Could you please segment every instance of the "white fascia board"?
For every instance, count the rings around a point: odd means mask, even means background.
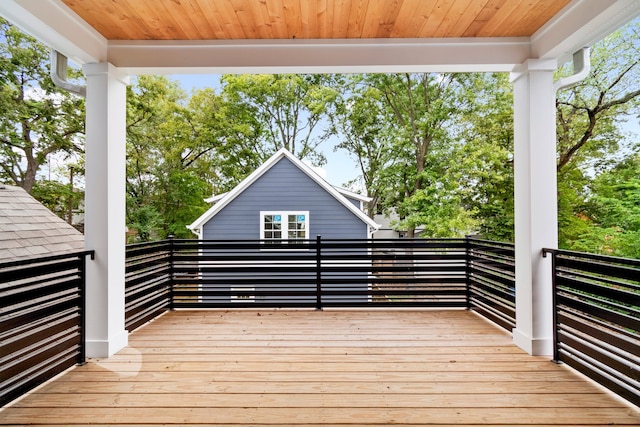
[[[362,202],[369,202],[373,200],[372,198],[355,192],[349,190],[341,187],[335,186],[334,187],[338,192],[346,197],[352,198],[358,200]]]
[[[215,203],[222,199],[227,193],[225,193],[227,192],[216,195],[214,195],[208,198],[204,199],[205,202],[210,203]]]
[[[0,0],[0,15],[41,42],[63,54],[73,62],[79,65],[95,62],[103,62],[107,61],[108,47],[107,40],[69,8],[60,0]]]
[[[164,74],[189,72],[216,73],[342,73],[365,72],[469,72],[510,71],[513,67],[530,57],[529,38],[459,38],[455,39],[345,39],[323,40],[232,40],[210,41],[110,41],[108,61],[132,74]]]
[[[636,0],[573,0],[531,37],[531,48],[532,58],[549,59],[554,59],[561,65],[571,59],[573,54],[584,47],[589,47],[636,17],[640,15],[640,1]]]

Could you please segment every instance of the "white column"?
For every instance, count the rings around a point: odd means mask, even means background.
[[[93,63],[84,65],[83,70],[87,80],[86,109],[85,238],[85,248],[95,250],[95,260],[87,263],[87,300],[86,349],[88,357],[108,357],[125,347],[128,343],[128,335],[124,325],[124,315],[125,295],[124,290],[125,268],[125,202],[126,154],[126,88],[128,77],[120,74],[117,68],[107,63]]]
[[[512,74],[512,82],[514,86],[514,156],[516,287],[516,326],[513,332],[513,340],[516,345],[533,355],[551,355],[553,350],[552,291],[551,260],[542,256],[542,248],[557,248],[557,187],[556,164],[555,95],[553,85],[553,72],[556,68],[556,60],[530,60],[515,68]]]

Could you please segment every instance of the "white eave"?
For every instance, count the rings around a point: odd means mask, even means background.
[[[218,195],[205,200],[209,202],[216,202],[213,206],[191,224],[187,226],[193,232],[200,235],[202,226],[231,202],[283,158],[287,158],[289,160],[304,173],[357,217],[372,229],[377,230],[380,226],[348,200],[345,196],[352,197],[366,202],[369,198],[343,189],[339,190],[334,187],[321,177],[310,167],[298,159],[283,147],[233,189],[227,193]]]
[[[591,44],[640,14],[640,0],[573,0],[531,37],[491,38],[376,39],[282,40],[107,40],[60,0],[0,0],[0,14],[78,64],[106,61],[128,74],[214,73],[289,73],[408,72],[464,72],[511,71],[514,66],[530,58],[555,60],[561,63],[570,58],[573,52]]]

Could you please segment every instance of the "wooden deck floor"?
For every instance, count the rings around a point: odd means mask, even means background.
[[[548,358],[530,357],[511,344],[511,336],[467,311],[271,311],[193,312],[171,312],[130,335],[130,347],[110,359],[93,361],[70,371],[0,412],[0,424],[19,425],[235,425],[512,425],[640,425],[640,413],[565,368],[551,363]]]

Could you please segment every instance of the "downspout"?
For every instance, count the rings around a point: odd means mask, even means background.
[[[580,82],[586,78],[590,71],[590,47],[584,47],[573,54],[573,68],[574,74],[560,79],[554,83],[554,90],[556,92],[562,89],[570,87]]]
[[[86,97],[86,87],[74,84],[67,81],[67,57],[52,48],[51,52],[50,69],[50,76],[54,84],[58,87],[64,90],[75,94],[84,98]]]

